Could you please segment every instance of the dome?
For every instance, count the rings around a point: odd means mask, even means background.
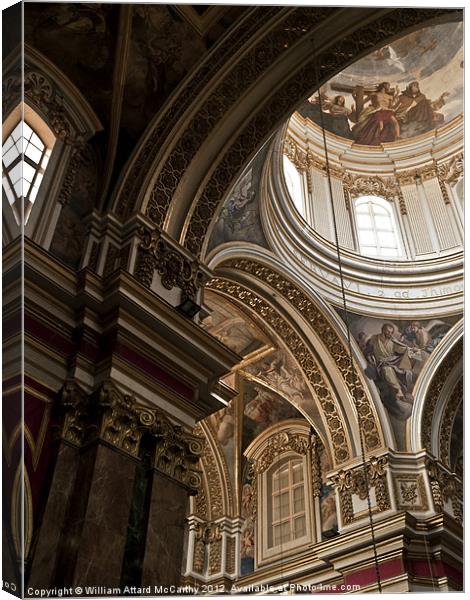
[[[313,278],[328,299],[336,303],[340,301],[336,242],[339,246],[345,284],[356,308],[371,306],[372,299],[388,300],[395,310],[407,313],[427,309],[448,312],[462,289],[463,209],[463,115],[462,23],[445,23],[413,32],[359,60],[324,84],[320,90],[304,102],[277,136],[266,172],[270,185],[265,200],[265,229],[269,243]]]

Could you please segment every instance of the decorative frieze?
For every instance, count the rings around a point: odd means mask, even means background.
[[[455,386],[445,407],[440,427],[439,436],[439,458],[444,465],[450,469],[452,466],[450,463],[450,447],[452,430],[455,418],[463,399],[463,378],[460,378]]]
[[[454,345],[439,366],[432,380],[427,392],[422,412],[421,435],[421,443],[423,448],[432,451],[432,441],[433,422],[439,398],[444,385],[452,370],[463,355],[463,342],[461,338]]]

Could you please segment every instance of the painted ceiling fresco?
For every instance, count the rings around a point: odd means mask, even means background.
[[[300,114],[307,117],[336,135],[353,140],[357,144],[377,146],[383,143],[394,142],[426,133],[447,123],[463,112],[463,23],[447,23],[421,29],[405,36],[359,60],[330,80],[322,89],[321,109],[317,92],[299,109]]]
[[[351,331],[367,363],[364,369],[365,376],[376,386],[382,401],[389,415],[399,448],[404,442],[406,423],[411,415],[414,402],[414,387],[421,371],[432,353],[459,318],[458,316],[450,316],[437,319],[401,320],[385,318],[381,319],[349,313],[349,323]],[[339,314],[344,318],[344,312],[338,309]]]

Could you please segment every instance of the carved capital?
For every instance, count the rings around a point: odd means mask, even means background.
[[[59,436],[71,444],[80,447],[84,441],[87,434],[90,413],[89,398],[75,381],[67,381],[62,390],[60,401],[60,411],[62,418],[62,424],[59,432]]]
[[[457,522],[462,523],[463,509],[463,489],[462,480],[454,474],[449,472],[445,467],[436,460],[428,458],[426,463],[435,510],[438,512],[444,511],[445,505],[450,503],[453,515]]]
[[[362,514],[355,516],[353,506],[353,495],[357,495],[361,501],[367,499],[371,489],[374,488],[375,492],[376,504],[371,511],[376,512],[381,512],[390,509],[391,505],[386,475],[385,467],[387,463],[387,458],[384,456],[380,457],[370,457],[365,466],[360,466],[347,470],[341,470],[331,478],[334,485],[337,487],[339,496],[343,523],[346,524],[354,522],[363,516]]]
[[[144,421],[150,411],[146,409],[139,409],[133,397],[121,393],[111,384],[105,383],[99,392],[98,409],[101,417],[99,427],[96,433],[99,438],[107,442],[133,456],[137,456],[139,451],[140,443],[143,432],[142,423],[140,417],[140,410],[145,414]]]
[[[181,427],[172,424],[164,415],[157,413],[155,421],[152,427],[152,433],[157,441],[154,467],[159,471],[185,485],[191,494],[196,494],[202,488],[202,479],[197,464],[204,450],[204,440],[194,435],[183,431]]]

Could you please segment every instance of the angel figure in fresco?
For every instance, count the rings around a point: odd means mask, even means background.
[[[407,137],[423,134],[442,125],[444,121],[444,114],[436,112],[445,105],[445,98],[450,95],[449,92],[443,92],[436,101],[429,100],[420,90],[419,83],[413,80],[398,97],[394,105],[394,109],[402,132]]]
[[[408,346],[394,337],[395,327],[392,323],[384,323],[379,334],[371,335],[364,353],[368,363],[365,373],[370,379],[374,380],[378,388],[383,402],[397,418],[405,419],[410,416],[413,402],[412,387],[414,380]]]

